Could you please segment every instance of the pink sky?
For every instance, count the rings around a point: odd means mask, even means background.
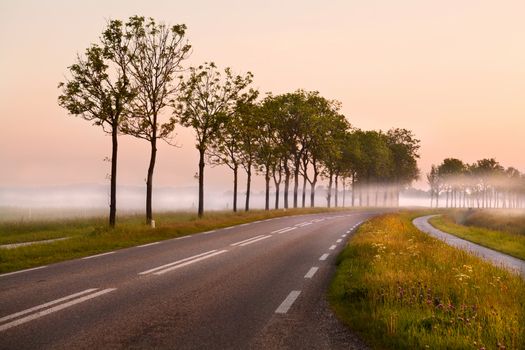
[[[452,156],[471,162],[483,157],[495,157],[505,166],[513,165],[524,172],[523,139],[525,123],[525,1],[400,1],[147,1],[43,1],[7,0],[0,2],[0,187],[98,183],[104,183],[109,164],[102,161],[110,152],[110,141],[101,130],[78,118],[69,116],[57,104],[57,85],[63,78],[76,55],[97,39],[107,19],[125,19],[134,14],[150,16],[170,24],[185,23],[188,27],[188,38],[193,46],[193,54],[185,65],[195,65],[210,59],[222,67],[228,65],[238,72],[252,71],[255,75],[255,85],[263,92],[281,93],[301,88],[320,91],[322,95],[342,101],[344,113],[353,125],[365,129],[384,129],[403,127],[413,130],[422,143],[420,167],[425,174],[431,165]],[[194,186],[197,163],[192,131],[178,127],[177,141],[182,147],[160,146],[155,178],[155,186]],[[148,143],[122,136],[120,149],[119,184],[140,185],[144,183],[148,158]],[[226,168],[208,168],[206,185],[229,188],[230,174]]]

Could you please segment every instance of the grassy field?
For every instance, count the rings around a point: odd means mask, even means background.
[[[488,215],[488,218],[483,218],[482,213],[478,213],[472,218],[467,218],[469,226],[459,224],[458,222],[464,222],[457,218],[462,216],[456,212],[454,213],[435,217],[430,219],[430,223],[435,227],[443,231],[492,249],[499,251],[517,258],[525,260],[525,234],[515,233],[520,230],[518,224],[522,219],[513,217],[515,221],[511,224],[505,224],[506,216],[499,217],[493,214]],[[482,227],[482,223],[487,223],[486,227],[496,227],[507,228],[506,232],[488,228]]]
[[[95,218],[60,220],[23,221],[9,221],[0,223],[0,244],[8,244],[68,237],[69,239],[46,244],[39,244],[11,249],[0,249],[0,273],[8,272],[91,255],[161,240],[173,238],[218,228],[230,226],[272,217],[324,212],[329,211],[325,208],[308,209],[274,210],[268,212],[260,210],[247,212],[210,212],[200,219],[193,213],[178,212],[157,214],[155,218],[157,227],[152,229],[145,225],[143,216],[129,216],[120,218],[116,229],[108,230],[105,218]]]
[[[330,287],[329,298],[332,306],[340,318],[363,337],[373,348],[402,349],[525,349],[525,282],[516,275],[496,267],[462,251],[453,248],[420,232],[411,223],[413,216],[409,214],[393,214],[376,218],[362,225],[339,257],[337,273]]]
[[[485,209],[483,210],[465,210],[455,211],[448,215],[454,219],[456,223],[468,226],[474,226],[521,235],[525,236],[525,210],[495,210]]]

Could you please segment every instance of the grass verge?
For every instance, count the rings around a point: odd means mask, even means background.
[[[199,219],[196,214],[180,212],[158,214],[155,218],[157,228],[152,229],[145,225],[143,216],[131,216],[120,218],[117,227],[112,230],[108,229],[105,218],[20,222],[10,222],[0,223],[0,244],[7,244],[67,237],[72,238],[47,244],[39,244],[9,249],[0,249],[0,273],[4,273],[66,260],[110,251],[114,250],[206,231],[268,218],[293,215],[326,212],[327,208],[314,208],[312,209],[297,209],[264,211],[260,210],[255,211],[234,213],[230,212],[209,212],[203,218]]]
[[[518,276],[487,263],[463,251],[455,249],[417,230],[411,223],[413,214],[391,214],[372,219],[360,227],[338,259],[338,268],[329,290],[329,299],[338,316],[374,348],[403,349],[525,349],[525,282]]]
[[[514,233],[501,231],[475,226],[467,226],[456,223],[453,217],[449,215],[443,215],[431,218],[429,221],[432,225],[438,229],[464,239],[518,258],[525,260],[525,235]]]

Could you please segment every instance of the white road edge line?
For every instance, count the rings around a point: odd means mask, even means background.
[[[338,239],[337,238],[336,243],[338,243],[342,242],[342,239]]]
[[[343,234],[342,237],[346,237],[347,235],[348,234]]]
[[[194,259],[198,258],[205,255],[211,254],[217,251],[218,250],[214,250],[210,251],[199,254],[186,258],[173,262],[163,265],[144,271],[139,273],[139,275],[143,275],[172,266],[181,263]]]
[[[151,246],[159,244],[161,242],[152,242],[154,243],[150,243],[137,246],[137,248],[139,248]]]
[[[329,248],[329,250],[334,250],[336,247],[336,245],[331,245]]]
[[[32,268],[22,270],[8,273],[2,274],[0,274],[0,277],[8,276],[31,271],[42,269],[47,267],[47,265],[45,266],[43,266]]]
[[[245,246],[262,240],[272,237],[272,235],[266,235],[268,236],[264,236],[257,239],[251,240],[245,243],[240,244],[239,246]]]
[[[318,271],[319,267],[312,267],[306,274],[304,277],[304,278],[308,278],[308,279],[312,278],[317,271]]]
[[[80,298],[75,299],[70,301],[56,306],[33,314],[19,319],[9,323],[4,324],[0,326],[0,331],[3,331],[30,321],[37,319],[41,317],[61,310],[74,305],[88,300],[116,290],[116,288],[108,288],[85,296]]]
[[[321,261],[322,261],[326,260],[329,255],[330,254],[326,253],[322,255],[319,259]]]
[[[217,230],[212,230],[204,232],[203,233],[203,234],[207,234],[215,232]]]
[[[92,289],[87,289],[83,291],[76,293],[39,305],[30,308],[10,315],[5,316],[0,319],[0,323],[4,323],[3,322],[35,311],[60,303],[60,302],[75,298],[82,295],[98,290],[98,288],[90,288]]]
[[[276,308],[275,313],[281,314],[285,314],[288,312],[292,305],[298,297],[300,295],[301,291],[291,291],[290,293],[277,309]]]
[[[252,240],[262,237],[264,235],[257,235],[259,236],[252,237],[248,239],[230,244],[230,246],[236,246]]]
[[[85,260],[99,257],[107,255],[114,254],[115,252],[113,251],[111,252],[109,252],[95,255],[89,256],[82,258],[82,260]]]
[[[159,271],[152,273],[156,275],[161,275],[163,274],[182,267],[201,261],[220,254],[227,252],[227,250],[222,250],[214,253],[203,256],[199,258],[188,261]]]

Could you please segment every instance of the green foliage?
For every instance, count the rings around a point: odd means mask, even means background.
[[[233,115],[237,105],[244,102],[250,102],[256,97],[257,93],[251,89],[244,91],[251,83],[254,75],[249,72],[244,76],[233,74],[230,68],[226,68],[223,76],[214,63],[206,63],[202,65],[190,68],[190,75],[186,80],[182,80],[180,86],[180,93],[176,100],[174,121],[179,122],[182,126],[194,128],[197,137],[196,148],[205,152],[226,122]]]
[[[359,332],[373,348],[404,349],[520,349],[525,348],[525,282],[518,276],[487,263],[463,251],[455,249],[417,230],[411,223],[411,214],[393,214],[373,219],[361,226],[339,258],[337,272],[329,291],[329,299],[338,316],[355,331]]]

